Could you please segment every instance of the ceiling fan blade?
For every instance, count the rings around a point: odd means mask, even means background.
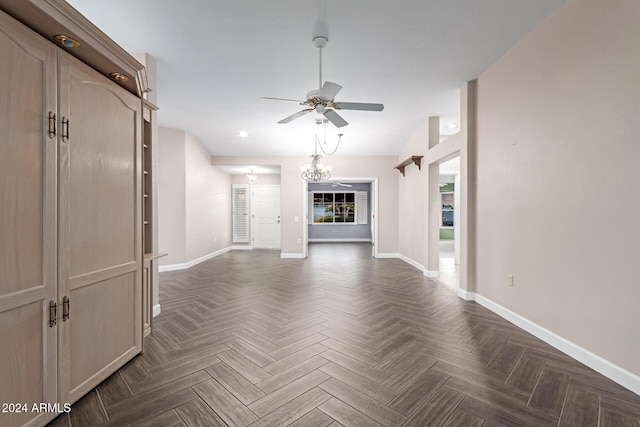
[[[348,125],[348,122],[341,117],[338,113],[333,110],[329,109],[330,110],[327,110],[323,113],[326,118],[333,124],[338,128],[344,127],[344,126]]]
[[[287,101],[296,102],[302,104],[305,102],[303,101],[297,100],[284,98],[266,97],[261,97],[258,99],[274,100],[283,101]]]
[[[339,187],[337,186],[344,187],[352,187],[352,185],[351,184],[347,184],[335,181],[330,181],[322,183],[320,185],[335,187]]]
[[[352,110],[373,111],[382,111],[384,108],[384,104],[365,103],[341,102],[337,102],[333,104],[333,108],[340,110],[340,109],[347,110]]]
[[[318,98],[325,100],[333,100],[337,94],[343,87],[335,83],[326,80],[318,94]]]
[[[290,116],[283,119],[278,122],[280,124],[285,124],[290,122],[295,119],[304,115],[312,111],[314,111],[314,109],[306,109],[298,112]]]

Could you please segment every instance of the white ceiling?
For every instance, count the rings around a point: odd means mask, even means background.
[[[155,57],[158,64],[158,123],[163,126],[187,130],[196,136],[213,155],[306,155],[313,151],[316,113],[312,113],[283,126],[275,122],[302,109],[295,103],[259,100],[262,96],[303,99],[307,92],[318,87],[318,56],[312,41],[315,26],[322,22],[330,38],[323,54],[323,78],[344,86],[335,100],[346,102],[381,102],[386,106],[383,112],[340,111],[341,115],[351,124],[339,130],[327,127],[327,140],[340,131],[344,135],[338,155],[396,155],[412,133],[431,115],[440,115],[442,134],[451,134],[458,130],[459,87],[466,81],[474,79],[561,4],[562,0],[254,0],[68,0],[71,4],[131,53],[145,52]],[[246,138],[239,137],[240,130],[249,133]]]

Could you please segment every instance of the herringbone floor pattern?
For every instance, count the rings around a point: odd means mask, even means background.
[[[234,251],[184,271],[161,274],[161,315],[154,320],[153,335],[145,340],[145,353],[134,359],[52,423],[56,426],[303,426],[599,426],[640,426],[640,398],[478,305],[458,298],[454,293],[398,259],[370,259],[368,244],[315,244],[307,260],[280,259],[277,251]]]

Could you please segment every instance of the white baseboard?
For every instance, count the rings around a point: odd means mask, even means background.
[[[467,301],[474,301],[475,295],[475,293],[471,292],[467,292],[466,290],[462,289],[458,289],[458,296],[462,299],[463,299]]]
[[[392,259],[396,258],[400,258],[400,254],[398,253],[378,253],[376,256],[376,258]]]
[[[280,257],[283,259],[304,259],[306,258],[304,254],[302,253],[281,253]]]
[[[458,295],[463,299],[476,302],[504,318],[517,326],[530,333],[554,347],[572,357],[610,379],[637,394],[640,395],[640,376],[633,373],[552,332],[547,329],[476,293],[459,290]]]
[[[231,246],[231,250],[253,250],[253,247],[250,245],[243,246],[245,245],[241,246]]]
[[[398,258],[421,271],[424,272],[424,266],[418,262],[402,254],[399,254]]]
[[[312,243],[315,242],[371,242],[371,238],[310,238],[309,237],[308,242]]]
[[[420,263],[402,254],[398,253],[396,254],[381,254],[380,258],[398,258],[402,260],[410,265],[423,272],[424,276],[430,278],[437,278],[441,276],[439,270],[426,270],[424,266]]]
[[[200,263],[223,254],[230,251],[232,247],[228,247],[217,251],[183,264],[178,264],[159,266],[159,272],[166,272],[171,271],[182,270],[190,268]]]
[[[439,271],[431,271],[425,270],[424,266],[420,263],[402,254],[398,253],[380,253],[375,257],[380,258],[395,258],[400,259],[408,264],[421,271],[426,277],[435,278],[439,277]]]
[[[421,271],[425,271],[423,265],[412,259],[402,254],[398,253],[377,253],[376,258],[396,259],[400,259],[405,262]]]
[[[161,312],[161,306],[160,304],[156,304],[153,308],[153,312],[152,315],[154,317],[158,316]]]

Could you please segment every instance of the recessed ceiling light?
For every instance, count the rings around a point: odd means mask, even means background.
[[[248,136],[248,132],[247,132],[243,130],[244,131],[240,131],[238,135],[239,135],[239,137],[243,138],[247,138]]]
[[[57,42],[66,48],[76,48],[80,46],[80,44],[77,40],[67,36],[63,35],[57,35],[53,37]]]
[[[124,82],[129,80],[129,79],[125,74],[117,72],[113,72],[108,75],[114,80],[120,82]]]

